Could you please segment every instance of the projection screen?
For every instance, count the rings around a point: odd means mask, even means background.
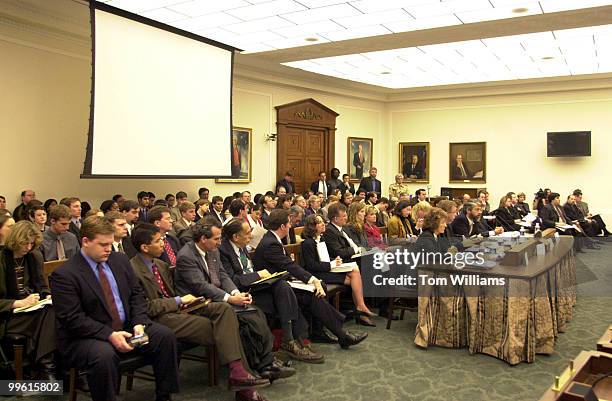
[[[201,37],[100,3],[92,2],[92,90],[90,126],[83,177],[163,178],[200,177],[231,177],[232,73],[234,48]]]

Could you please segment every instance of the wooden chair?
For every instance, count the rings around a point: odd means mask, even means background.
[[[48,280],[49,275],[58,268],[63,265],[66,261],[67,260],[56,260],[52,261],[44,262],[43,267],[43,276],[45,283],[47,286],[49,285]]]
[[[300,227],[298,227],[294,228],[294,233],[295,231],[296,236],[300,236],[300,238],[302,233],[304,229],[304,227],[302,226]]]
[[[383,241],[386,244],[388,244],[388,230],[386,226],[382,227],[378,227]]]
[[[286,254],[292,258],[296,263],[300,264],[301,250],[301,244],[290,244],[288,245],[284,245],[284,247]]]

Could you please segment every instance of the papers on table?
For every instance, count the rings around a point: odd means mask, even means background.
[[[344,273],[351,272],[353,269],[358,267],[356,262],[347,262],[349,263],[344,263],[339,266],[336,266],[332,267],[330,271],[333,273]]]
[[[519,225],[523,227],[529,228],[531,227],[531,223],[523,221],[521,221],[517,223]]]
[[[298,280],[293,280],[288,282],[289,284],[292,288],[311,292],[315,293],[315,288],[314,284],[308,284]]]
[[[537,219],[538,218],[534,215],[530,213],[523,217],[522,220],[528,223],[532,223],[533,221]]]
[[[25,313],[35,311],[44,307],[47,305],[52,305],[52,300],[50,299],[46,299],[46,298],[42,300],[31,306],[27,307],[22,307],[13,309],[13,313]]]
[[[481,217],[484,219],[487,220],[493,220],[497,217],[490,215],[486,215]]]
[[[320,261],[321,262],[330,262],[330,258],[327,247],[325,243],[326,242],[318,242],[317,245],[317,250]]]

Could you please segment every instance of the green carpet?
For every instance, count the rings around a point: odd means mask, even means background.
[[[553,355],[538,355],[535,363],[513,366],[489,356],[481,355],[470,355],[467,349],[454,350],[435,347],[423,351],[412,344],[416,315],[408,313],[403,321],[394,322],[390,331],[385,329],[383,319],[377,319],[378,328],[363,328],[348,324],[349,329],[369,331],[370,336],[365,342],[347,351],[340,350],[339,346],[315,344],[315,348],[326,354],[326,362],[321,365],[296,364],[297,376],[277,382],[261,392],[271,400],[323,400],[327,401],[372,400],[433,401],[438,400],[487,401],[536,401],[552,383],[555,375],[559,374],[570,360],[582,350],[591,350],[612,320],[610,314],[612,303],[612,243],[607,243],[598,251],[587,250],[578,256],[578,276],[584,279],[579,280],[578,299],[573,321],[569,324],[565,333],[560,334]],[[175,400],[193,401],[198,400],[233,400],[233,394],[226,389],[227,372],[223,369],[219,387],[206,387],[206,370],[202,364],[186,361],[181,365],[181,393],[174,396]],[[137,401],[153,399],[153,384],[136,379],[134,392],[122,391],[121,399]],[[58,400],[60,397],[45,397],[49,400]],[[79,399],[89,399],[83,395],[79,395]]]

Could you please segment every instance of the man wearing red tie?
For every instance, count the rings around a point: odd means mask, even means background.
[[[175,237],[168,234],[172,229],[172,223],[173,223],[170,212],[170,209],[164,206],[156,206],[148,211],[148,222],[159,228],[163,244],[164,251],[160,257],[160,259],[169,264],[173,269],[176,265],[176,255],[180,249],[180,241]]]
[[[232,159],[231,170],[233,178],[237,178],[240,176],[241,168],[241,160],[240,151],[238,145],[237,137],[233,135],[232,142]]]

